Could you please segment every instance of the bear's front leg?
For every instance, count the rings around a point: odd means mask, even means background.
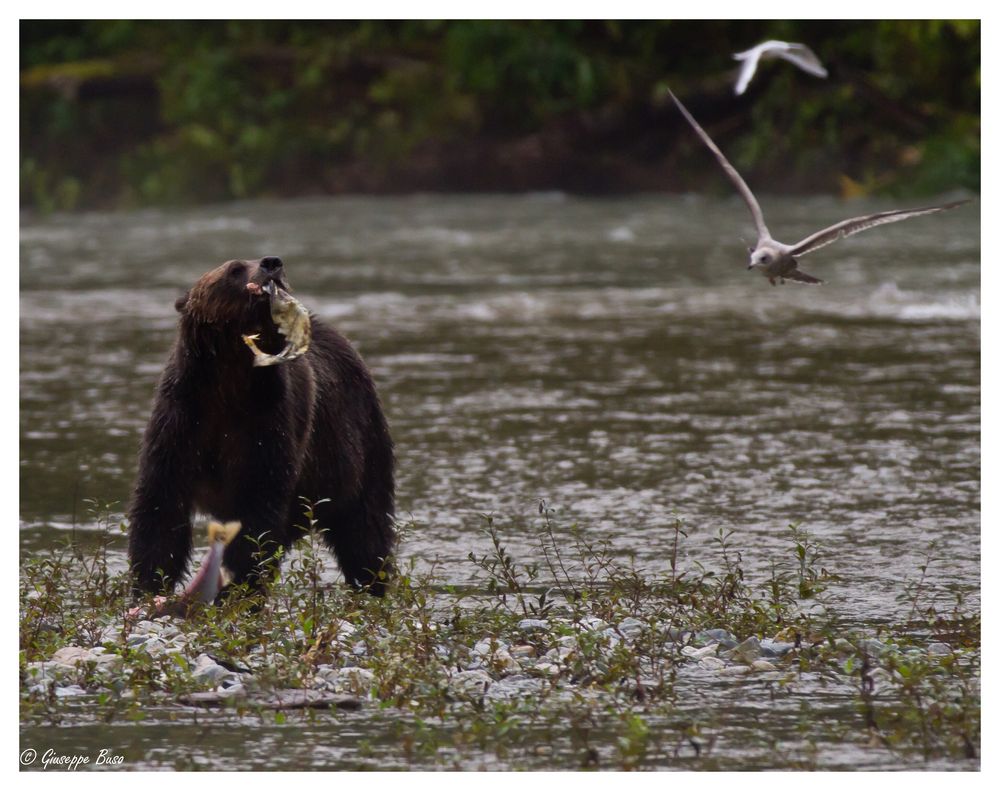
[[[295,507],[295,487],[297,475],[297,464],[287,437],[280,432],[268,432],[262,429],[253,438],[253,452],[241,456],[248,461],[230,472],[227,488],[235,494],[230,503],[232,507],[224,518],[240,520],[242,527],[240,533],[226,548],[223,558],[224,567],[232,574],[232,585],[247,584],[252,591],[261,590],[277,571],[280,551],[288,549],[300,534],[290,526],[290,510]]]
[[[160,397],[146,430],[140,457],[138,476],[129,511],[129,542],[128,551],[134,594],[170,592],[185,573],[192,548],[192,534],[190,522],[193,460],[185,457],[187,431],[183,415],[167,400]]]
[[[225,549],[222,562],[232,577],[231,586],[246,585],[251,592],[261,592],[265,586],[277,573],[282,550],[287,550],[294,540],[284,524],[286,512],[263,502],[257,510],[245,512],[240,520],[242,527],[240,533]]]

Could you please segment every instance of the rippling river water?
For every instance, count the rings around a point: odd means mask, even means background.
[[[913,579],[930,542],[938,542],[931,582],[952,584],[976,601],[980,570],[980,226],[978,205],[871,231],[807,256],[801,268],[828,281],[822,287],[776,286],[745,269],[746,211],[738,201],[672,196],[593,200],[552,196],[356,198],[246,203],[186,210],[21,219],[20,368],[21,551],[27,554],[58,542],[71,526],[88,527],[83,498],[124,502],[129,495],[141,433],[175,327],[174,299],[203,272],[229,258],[280,254],[298,299],[353,340],[374,372],[398,448],[398,511],[416,524],[401,553],[464,584],[472,578],[467,553],[484,549],[481,514],[494,514],[515,554],[536,532],[539,499],[555,508],[557,531],[574,525],[652,570],[665,566],[675,514],[687,523],[684,561],[710,562],[718,529],[729,531],[750,572],[765,573],[775,552],[788,553],[787,524],[798,523],[823,544],[826,567],[842,577],[830,594],[847,617],[866,624],[897,616],[904,580]],[[889,207],[875,202],[765,198],[769,224],[789,243],[835,220]]]

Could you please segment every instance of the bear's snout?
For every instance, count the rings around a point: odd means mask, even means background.
[[[283,261],[278,256],[264,256],[257,262],[248,280],[246,288],[252,295],[259,295],[263,293],[263,287],[272,281],[284,289],[288,288],[284,275]]]

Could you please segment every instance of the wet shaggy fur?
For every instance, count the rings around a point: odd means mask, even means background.
[[[389,570],[388,560],[394,545],[394,464],[391,438],[370,373],[347,339],[312,316],[312,341],[307,353],[294,361],[269,367],[252,367],[253,355],[240,336],[260,332],[259,348],[275,354],[285,346],[270,317],[267,297],[247,290],[249,281],[264,286],[270,279],[287,288],[280,260],[270,257],[257,262],[231,261],[205,274],[176,305],[180,315],[178,335],[159,384],[142,447],[137,480],[129,512],[129,556],[136,592],[170,591],[185,574],[192,549],[192,515],[198,511],[222,521],[240,520],[242,532],[226,549],[224,562],[236,582],[259,586],[265,577],[259,564],[301,537],[305,520],[301,497],[315,504],[316,525],[350,585],[382,595],[386,584],[377,572]]]

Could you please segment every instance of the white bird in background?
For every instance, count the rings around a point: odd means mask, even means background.
[[[799,270],[796,257],[815,251],[840,239],[877,226],[950,209],[969,202],[969,200],[961,200],[941,205],[923,208],[886,211],[845,220],[810,235],[793,245],[784,244],[773,239],[765,223],[761,207],[750,189],[739,174],[671,90],[670,95],[685,118],[712,153],[747,205],[757,230],[758,240],[754,248],[750,250],[750,262],[747,268],[759,270],[774,286],[779,280],[783,285],[786,279],[811,284],[824,282]]]
[[[817,77],[824,78],[829,74],[812,50],[803,44],[769,40],[743,52],[734,54],[732,58],[743,62],[735,88],[736,95],[742,95],[756,72],[759,60],[781,58],[790,62],[802,70]]]

